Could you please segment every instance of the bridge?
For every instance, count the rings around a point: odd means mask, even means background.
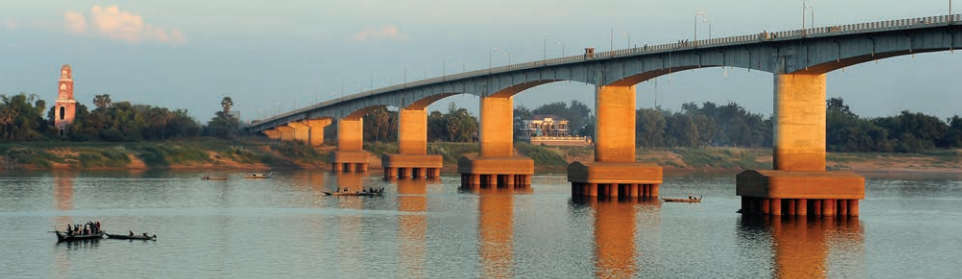
[[[635,84],[675,72],[711,67],[735,67],[772,73],[774,78],[774,170],[745,171],[737,176],[736,194],[742,197],[742,212],[778,215],[858,215],[858,201],[864,198],[864,178],[853,173],[825,170],[826,73],[857,64],[891,57],[941,51],[951,51],[962,46],[962,15],[957,14],[755,34],[639,47],[529,62],[444,76],[390,86],[339,98],[253,122],[248,128],[253,132],[262,132],[272,138],[303,141],[316,145],[323,143],[323,127],[337,122],[337,151],[332,155],[334,170],[367,170],[367,156],[362,147],[362,116],[375,109],[390,106],[399,108],[399,153],[383,157],[386,178],[437,176],[441,163],[440,156],[426,154],[427,107],[438,100],[460,94],[480,96],[480,155],[473,158],[460,158],[458,165],[463,185],[471,187],[526,187],[533,172],[533,160],[513,154],[513,96],[533,87],[558,81],[577,81],[595,85],[596,141],[594,162],[573,162],[568,169],[568,179],[572,184],[572,195],[579,196],[617,198],[656,197],[662,180],[661,166],[635,161]]]

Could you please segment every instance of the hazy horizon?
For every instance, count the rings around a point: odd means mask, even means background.
[[[55,100],[60,65],[69,64],[74,68],[75,98],[89,107],[95,94],[110,94],[114,102],[121,101],[187,110],[202,123],[213,117],[223,96],[230,96],[244,120],[265,117],[340,96],[357,92],[423,78],[487,68],[490,61],[493,66],[550,58],[581,53],[586,46],[603,51],[637,45],[668,43],[692,38],[696,26],[699,38],[707,38],[710,22],[712,38],[800,28],[803,2],[742,1],[737,5],[712,1],[645,3],[630,1],[488,1],[484,2],[386,1],[253,1],[240,5],[225,1],[186,2],[146,1],[131,3],[56,0],[43,2],[14,0],[0,3],[0,92],[10,95],[22,92],[36,94],[51,103]],[[952,83],[962,68],[959,57],[949,51],[892,58],[848,67],[828,74],[827,97],[842,97],[855,113],[865,117],[893,116],[903,110],[926,113],[943,119],[962,113],[957,104],[962,103],[962,95]],[[738,103],[753,113],[772,114],[772,74],[735,68],[712,68],[680,72],[638,85],[637,108],[656,106],[678,111],[683,103]],[[816,26],[834,25],[948,14],[948,2],[878,4],[867,0],[840,2],[809,1],[805,25],[810,24],[813,10]],[[549,102],[579,100],[593,108],[593,85],[562,82],[540,86],[516,95],[515,104],[533,108]],[[435,103],[428,109],[445,111],[450,101],[477,114],[478,98],[473,96],[454,96]],[[697,12],[705,12],[709,22],[695,22]]]

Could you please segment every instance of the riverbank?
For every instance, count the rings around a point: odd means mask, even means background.
[[[337,147],[329,142],[315,149],[300,143],[272,141],[257,137],[245,138],[232,141],[202,137],[194,139],[157,142],[118,143],[33,142],[0,144],[0,170],[89,169],[214,169],[259,170],[275,168],[306,169],[329,169],[330,154]],[[730,148],[715,148],[638,149],[637,160],[659,164],[667,171],[735,171],[749,169],[772,169],[772,149]],[[827,168],[831,170],[849,170],[859,172],[939,172],[962,173],[962,150],[940,150],[924,153],[828,153]],[[520,143],[516,146],[516,154],[534,159],[537,170],[564,171],[569,163],[576,161],[589,162],[593,160],[594,154],[592,147],[546,147]],[[445,170],[456,170],[458,157],[478,155],[479,149],[478,143],[428,143],[428,153],[442,155]],[[365,143],[365,149],[371,153],[371,170],[378,170],[381,166],[380,157],[384,154],[395,154],[397,149],[394,143]]]

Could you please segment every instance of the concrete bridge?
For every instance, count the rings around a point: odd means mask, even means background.
[[[774,170],[748,171],[738,175],[737,194],[743,197],[742,212],[770,214],[790,214],[858,214],[858,200],[864,198],[864,179],[852,172],[825,172],[825,129],[826,73],[860,63],[897,56],[940,51],[951,51],[962,46],[962,15],[957,14],[757,34],[640,47],[522,63],[410,82],[347,96],[254,122],[248,128],[253,132],[262,132],[273,138],[304,141],[316,145],[323,142],[323,127],[336,121],[338,130],[338,149],[333,156],[334,170],[366,170],[367,155],[362,148],[362,116],[375,109],[390,106],[399,108],[399,154],[383,157],[386,177],[436,176],[441,164],[440,156],[426,155],[426,107],[441,99],[460,94],[480,96],[480,155],[475,158],[463,158],[458,162],[463,184],[509,187],[523,187],[530,184],[534,161],[513,154],[513,96],[538,85],[561,81],[577,81],[595,85],[596,141],[594,162],[576,162],[569,165],[568,175],[573,195],[612,197],[655,197],[662,180],[661,166],[635,162],[635,84],[674,72],[710,67],[736,67],[772,73],[775,87]]]

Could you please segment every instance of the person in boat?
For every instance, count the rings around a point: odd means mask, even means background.
[[[72,235],[72,228],[70,224],[68,224],[66,229],[65,232],[67,235]]]
[[[131,231],[129,231],[129,236],[134,236],[134,233]]]
[[[144,232],[143,235],[145,237],[149,237],[148,233],[146,232]]]

